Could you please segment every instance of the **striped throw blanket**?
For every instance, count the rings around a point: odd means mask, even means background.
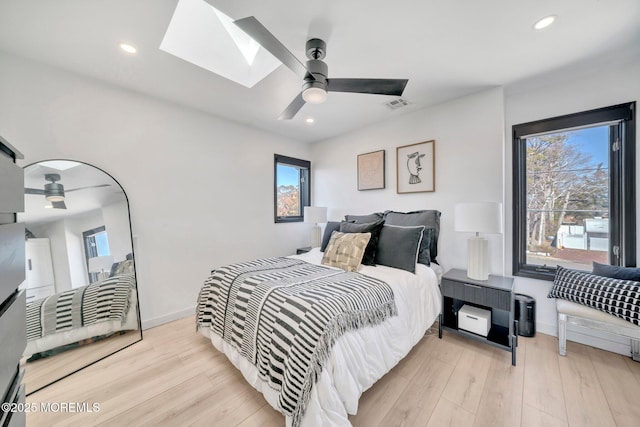
[[[346,331],[377,324],[397,314],[393,292],[389,285],[379,280],[356,273],[351,273],[287,258],[270,258],[226,266],[213,271],[199,293],[196,317],[197,327],[209,329],[221,337],[257,368],[261,379],[279,393],[279,408],[285,415],[290,416],[294,427],[299,425],[310,397],[310,391],[317,380],[336,340]]]
[[[104,321],[116,320],[124,321],[129,307],[130,294],[135,284],[135,278],[133,274],[126,274],[106,279],[99,282],[53,295],[27,304],[26,320],[27,326],[27,340],[34,340],[47,335],[97,323]]]

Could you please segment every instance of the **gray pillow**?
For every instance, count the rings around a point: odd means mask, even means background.
[[[376,212],[378,213],[374,213],[367,215],[345,215],[345,219],[347,222],[364,223],[371,223],[376,222],[384,218],[384,214],[380,212]]]
[[[320,249],[321,252],[324,252],[331,238],[331,235],[333,231],[339,231],[341,222],[330,221],[326,223],[326,224]]]
[[[384,223],[384,220],[380,220],[376,222],[360,224],[356,223],[343,222],[340,225],[339,231],[345,233],[371,233],[371,236],[362,259],[362,264],[367,265],[376,265],[376,253],[381,229]]]
[[[640,268],[627,267],[615,266],[597,263],[598,262],[593,262],[593,274],[600,276],[613,278],[618,279],[635,281],[636,282],[640,282]]]
[[[376,253],[376,263],[378,264],[405,270],[414,273],[419,251],[425,226],[410,226],[406,227],[389,225],[384,224],[381,230]]]
[[[423,238],[418,262],[429,266],[431,262],[436,262],[437,252],[437,244],[439,235],[441,211],[433,210],[421,210],[403,213],[391,211],[385,212],[385,224],[389,225],[408,226],[423,226],[432,229],[431,235],[427,238]]]

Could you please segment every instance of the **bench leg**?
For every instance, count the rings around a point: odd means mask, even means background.
[[[558,313],[558,331],[559,349],[559,353],[562,357],[566,355],[566,324],[567,318],[566,314],[562,313]]]
[[[635,339],[631,339],[631,347],[632,359],[635,361],[640,362],[640,340]]]

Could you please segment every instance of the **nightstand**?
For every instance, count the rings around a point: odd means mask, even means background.
[[[441,289],[443,301],[439,325],[439,338],[442,338],[442,330],[462,335],[477,341],[483,342],[512,353],[512,365],[516,366],[516,355],[517,339],[514,322],[514,310],[513,279],[489,274],[488,280],[482,281],[468,278],[466,270],[452,269],[442,276]],[[491,317],[490,328],[486,337],[458,328],[458,312],[465,304],[471,306],[490,311]]]
[[[296,253],[297,255],[309,252],[310,250],[311,252],[312,247],[308,246],[310,247],[306,247],[298,248],[296,251]]]

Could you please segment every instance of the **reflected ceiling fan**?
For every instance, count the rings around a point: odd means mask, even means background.
[[[40,195],[44,195],[46,200],[51,202],[53,208],[60,209],[67,209],[66,205],[64,201],[65,197],[65,191],[64,186],[58,182],[61,178],[59,174],[51,173],[44,175],[45,180],[50,182],[44,185],[44,189],[25,188],[25,194]],[[82,187],[66,190],[66,192],[71,192],[85,189],[105,187],[111,184],[100,184],[98,185]]]
[[[318,104],[326,100],[328,91],[401,96],[409,79],[370,79],[348,78],[328,78],[328,67],[323,60],[326,52],[326,44],[322,39],[312,38],[306,42],[306,55],[309,60],[304,64],[300,61],[254,17],[252,16],[234,21],[236,25],[279,60],[303,79],[302,91],[289,105],[277,119],[282,120],[288,120],[293,118],[306,102]]]

